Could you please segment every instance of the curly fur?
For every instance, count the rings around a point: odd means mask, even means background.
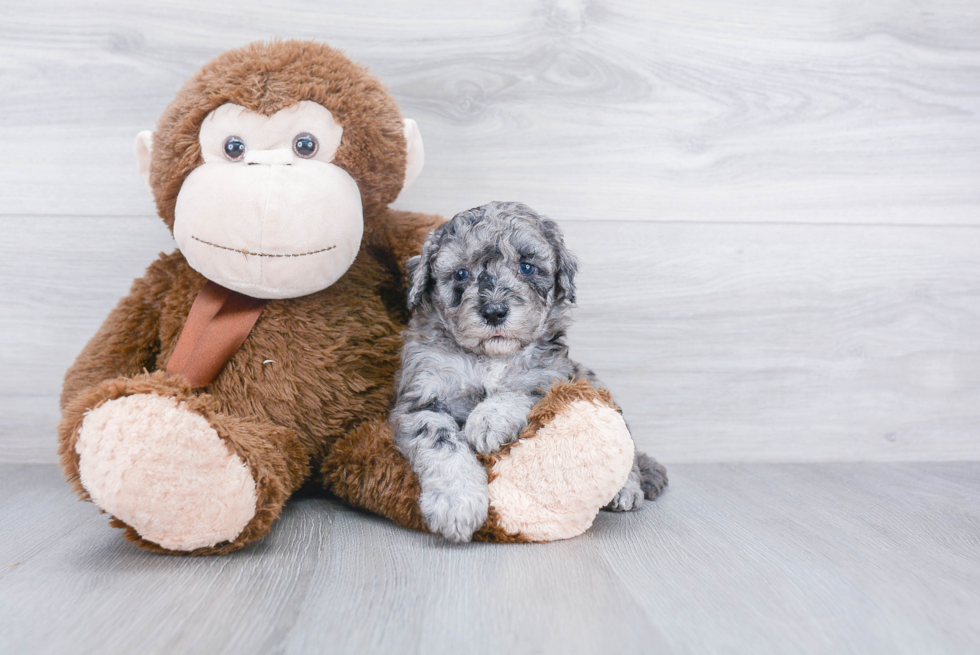
[[[558,225],[522,204],[494,202],[456,215],[451,221],[436,229],[426,240],[421,254],[410,262],[409,306],[415,309],[405,336],[394,406],[390,419],[398,448],[406,455],[420,479],[422,512],[429,528],[455,541],[467,541],[487,518],[487,479],[475,456],[491,454],[516,440],[528,423],[528,414],[554,383],[580,377],[602,387],[593,373],[570,359],[564,338],[575,293],[576,258],[567,250]],[[612,510],[634,510],[644,498],[637,464],[626,485],[609,506]]]

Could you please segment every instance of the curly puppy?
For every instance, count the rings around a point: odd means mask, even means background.
[[[410,282],[408,305],[414,312],[403,337],[402,365],[397,377],[395,402],[390,418],[397,445],[419,477],[421,488],[420,506],[429,529],[455,541],[468,541],[487,519],[489,501],[486,471],[475,455],[491,453],[516,440],[528,422],[528,413],[554,382],[580,377],[602,388],[594,373],[569,359],[564,337],[575,295],[576,259],[566,248],[557,224],[517,202],[495,202],[460,213],[428,235],[420,255],[409,260]],[[646,455],[638,454],[626,485],[606,508],[617,511],[634,510],[647,498],[654,499],[666,483],[665,469]]]

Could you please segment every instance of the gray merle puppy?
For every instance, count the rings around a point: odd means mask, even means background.
[[[407,303],[413,314],[403,337],[402,365],[396,380],[396,396],[390,419],[398,449],[407,457],[421,484],[420,507],[429,529],[455,541],[468,541],[487,519],[489,502],[486,470],[475,454],[489,454],[516,440],[528,423],[528,413],[554,382],[580,377],[602,388],[594,373],[571,360],[564,340],[575,292],[576,259],[566,248],[558,225],[519,202],[494,202],[459,214],[427,236],[421,254],[409,260],[410,286]],[[638,453],[626,484],[606,509],[624,512],[638,508],[644,497],[654,499],[666,483],[665,470],[653,459]]]

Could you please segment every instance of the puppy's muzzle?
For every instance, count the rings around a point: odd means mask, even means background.
[[[490,326],[496,326],[504,322],[509,311],[508,304],[497,302],[493,302],[492,297],[496,288],[497,278],[487,271],[482,271],[478,277],[478,286],[481,297],[480,314]]]

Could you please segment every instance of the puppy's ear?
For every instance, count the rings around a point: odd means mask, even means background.
[[[542,219],[544,235],[554,250],[556,261],[555,281],[556,287],[556,303],[565,300],[573,304],[576,299],[576,294],[574,278],[578,268],[578,260],[565,246],[563,235],[556,222],[550,219]]]
[[[414,256],[408,260],[406,266],[409,282],[409,288],[407,300],[407,305],[409,310],[415,309],[429,292],[433,282],[432,273],[432,260],[438,249],[439,236],[442,232],[444,226],[440,226],[426,237],[421,254]]]

